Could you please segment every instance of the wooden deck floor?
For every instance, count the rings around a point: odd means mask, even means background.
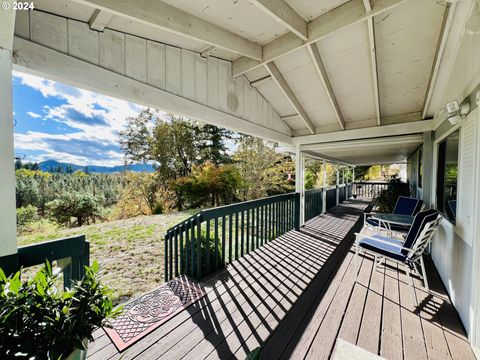
[[[325,215],[312,219],[300,232],[292,231],[230,265],[222,274],[207,282],[208,295],[120,354],[101,329],[95,333],[96,340],[89,347],[89,359],[134,359],[244,359],[249,352],[262,345],[262,359],[326,359],[332,356],[336,339],[340,338],[389,359],[475,359],[456,312],[445,293],[435,269],[428,261],[432,292],[426,293],[417,278],[415,290],[408,286],[405,274],[397,269],[393,262],[374,270],[372,258],[360,256],[358,279],[355,283],[353,255],[351,248],[353,233],[361,228],[361,221],[357,221],[368,204],[365,200],[349,200]]]

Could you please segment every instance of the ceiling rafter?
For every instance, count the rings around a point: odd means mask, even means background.
[[[232,71],[234,76],[238,76],[288,54],[298,49],[354,24],[361,22],[392,9],[407,0],[376,0],[371,11],[367,12],[364,7],[363,0],[351,0],[320,16],[308,23],[308,40],[304,41],[297,36],[290,32],[279,37],[264,46],[263,47],[263,60],[256,60],[245,57],[241,57],[233,61]]]
[[[317,45],[313,43],[307,46],[308,51],[318,76],[321,81],[325,91],[328,99],[331,104],[338,122],[342,131],[345,129],[345,124],[344,119],[339,106],[337,99],[335,95],[326,70],[319,52]]]
[[[90,29],[98,31],[103,31],[110,21],[113,16],[113,14],[109,12],[104,10],[96,9],[93,14],[89,22],[89,25]]]
[[[265,13],[280,23],[297,36],[306,41],[308,38],[308,23],[294,10],[283,0],[249,0],[256,6]]]
[[[374,96],[375,107],[377,124],[379,127],[381,124],[381,118],[380,101],[379,92],[378,73],[378,69],[376,53],[375,35],[374,24],[374,20],[372,16],[367,19],[368,35],[369,39],[370,55],[372,76]],[[365,9],[368,13],[372,11],[371,0],[363,0]]]
[[[109,12],[119,16],[146,24],[153,27],[178,34],[207,44],[222,49],[253,59],[262,60],[262,47],[256,43],[200,18],[190,14],[175,7],[160,1],[138,0],[133,1],[127,0],[74,0],[74,1],[91,7]]]
[[[265,67],[286,97],[293,107],[297,112],[312,135],[315,133],[315,128],[306,112],[300,102],[296,97],[294,93],[287,83],[277,67],[274,62],[270,62],[265,65]]]

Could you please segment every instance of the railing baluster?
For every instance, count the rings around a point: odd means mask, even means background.
[[[197,245],[197,255],[196,259],[197,265],[197,278],[201,280],[202,274],[202,251],[201,247],[202,243],[201,219],[200,217],[197,217],[197,235],[196,239]]]
[[[259,228],[260,218],[259,211],[259,207],[257,207],[256,210],[256,231],[255,229],[256,237],[256,250],[259,246]]]
[[[174,263],[175,273],[175,277],[178,277],[179,273],[178,254],[178,243],[179,231],[179,227],[176,227],[174,231],[175,232],[174,243]]]
[[[248,254],[250,250],[250,246],[249,242],[250,238],[250,209],[247,209],[246,220],[246,253]]]
[[[168,265],[170,258],[169,260],[168,253],[168,246],[170,234],[170,232],[169,230],[165,236],[164,243],[164,273],[166,281],[168,281],[170,280],[168,271],[169,267]]]
[[[244,229],[245,227],[244,216],[244,211],[242,211],[241,214],[241,255],[243,258],[244,254],[244,237],[245,233]]]
[[[218,262],[219,254],[219,235],[218,222],[218,218],[215,218],[214,223],[214,227],[215,245],[215,270],[217,270],[219,266]]]
[[[226,240],[225,242],[226,232],[226,217],[224,216],[222,216],[222,266],[225,267],[226,246]]]
[[[185,256],[185,260],[182,273],[185,274],[189,274],[189,270],[190,250],[190,237],[189,224],[187,221],[185,224],[185,252],[184,250]],[[182,264],[184,258],[182,256]]]
[[[211,271],[211,265],[210,246],[210,220],[207,220],[206,227],[206,231],[205,240],[206,238],[205,247],[206,267],[206,272],[208,275]]]
[[[239,257],[238,247],[239,243],[239,219],[238,212],[236,212],[235,215],[235,259],[238,259]]]
[[[233,229],[232,214],[230,214],[229,217],[229,263],[233,262],[232,261],[232,243]]]
[[[195,223],[193,218],[190,222],[191,226],[190,231],[191,229],[190,247],[191,255],[190,274],[193,278],[194,277],[196,272],[196,262],[195,257],[196,259],[195,252],[196,247],[195,232],[195,227],[196,223]]]
[[[170,278],[173,278],[173,242],[173,236],[171,236],[169,240],[169,256],[171,260],[169,262],[169,272]]]

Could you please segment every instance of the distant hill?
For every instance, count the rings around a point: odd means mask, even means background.
[[[59,162],[55,160],[45,160],[47,161],[40,162],[39,165],[40,170],[47,172],[58,172],[59,168],[63,172],[67,172],[67,170],[76,171],[80,170],[85,172],[96,173],[112,173],[124,171],[126,170],[136,172],[153,172],[155,171],[153,166],[149,164],[135,164],[123,166],[114,166],[110,167],[106,166],[97,166],[93,165],[85,166],[75,165],[77,164]]]

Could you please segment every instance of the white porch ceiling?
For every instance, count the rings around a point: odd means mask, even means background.
[[[448,35],[443,32],[447,17],[455,15],[445,0],[321,0],[156,0],[154,6],[146,0],[35,0],[35,9],[89,24],[99,11],[106,12],[104,28],[192,51],[204,56],[232,61],[232,75],[244,78],[273,108],[273,118],[278,117],[283,134],[301,139],[311,135],[335,133],[345,130],[372,128],[423,121],[432,117],[433,113],[424,109],[426,94],[431,91],[433,68],[441,61],[437,48]],[[371,153],[362,153],[363,158],[403,159],[413,145],[402,147],[400,143],[387,154],[379,154],[379,148],[370,148]],[[172,9],[174,16],[166,18],[160,9]],[[338,150],[331,150],[332,154],[345,158],[345,154]],[[270,76],[272,68],[279,71],[275,80]],[[317,60],[312,54],[311,48],[318,49]],[[136,10],[132,13],[128,11],[129,7]]]

